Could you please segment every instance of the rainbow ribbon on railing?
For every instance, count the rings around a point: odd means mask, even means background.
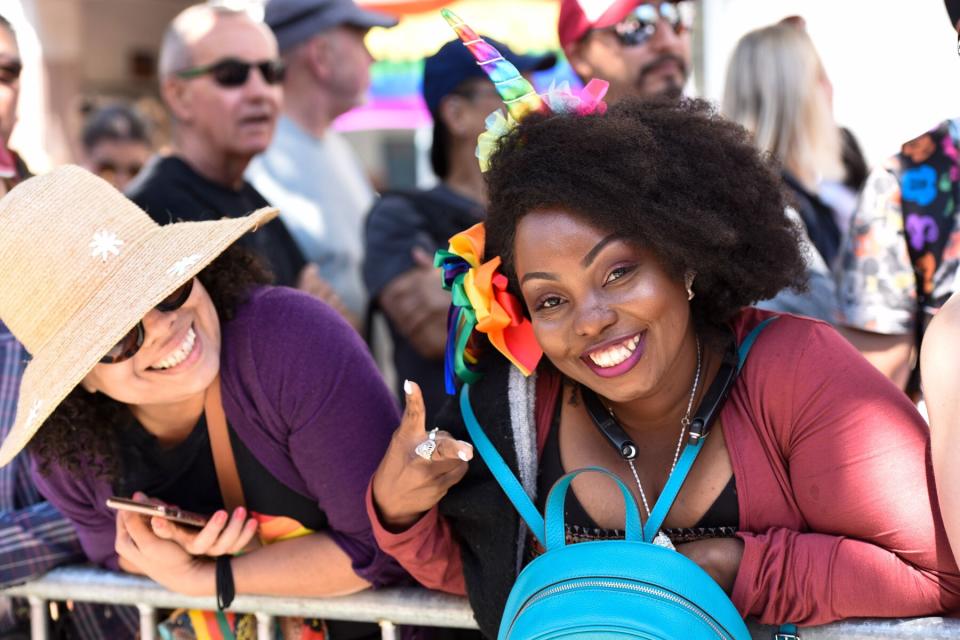
[[[492,345],[528,376],[536,367],[543,352],[534,336],[531,322],[524,316],[522,305],[507,289],[507,278],[499,271],[500,257],[482,263],[486,232],[482,222],[469,229],[450,238],[448,250],[437,251],[434,264],[442,269],[443,287],[452,293],[452,302],[448,316],[448,336],[445,355],[445,384],[447,393],[456,394],[456,379],[472,384],[480,378],[480,373],[471,367],[477,363],[477,351],[471,347],[470,339],[475,331],[486,334]]]

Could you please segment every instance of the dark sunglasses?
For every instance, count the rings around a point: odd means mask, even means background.
[[[645,44],[656,32],[661,19],[665,22],[679,35],[690,28],[689,19],[691,2],[663,2],[659,6],[652,4],[642,4],[637,7],[625,18],[609,29],[614,33],[623,46],[639,46]]]
[[[270,60],[253,63],[232,58],[228,58],[212,64],[184,70],[177,72],[177,76],[188,79],[210,74],[219,86],[227,88],[233,88],[243,86],[248,80],[251,68],[257,67],[266,83],[270,85],[275,85],[283,81],[286,69],[284,63],[280,60]]]
[[[22,63],[18,60],[11,61],[0,63],[0,83],[7,85],[12,85],[19,79],[22,69]]]
[[[137,353],[143,344],[146,335],[142,320],[128,332],[99,362],[106,364],[113,364],[127,360]],[[158,311],[166,313],[174,311],[182,307],[192,293],[194,279],[192,277],[188,282],[177,289],[155,306]]]

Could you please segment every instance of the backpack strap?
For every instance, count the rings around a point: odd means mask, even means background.
[[[469,384],[464,384],[461,389],[459,398],[461,411],[469,434],[474,444],[487,466],[531,531],[546,549],[544,520],[538,510],[498,451],[479,424],[469,401]]]
[[[590,466],[567,473],[555,482],[548,495],[545,507],[546,517],[546,533],[547,543],[546,547],[548,551],[561,548],[566,545],[566,534],[564,526],[564,507],[568,490],[573,479],[585,472],[596,472],[604,474],[616,483],[623,497],[625,504],[625,539],[629,541],[640,541],[642,533],[639,509],[630,491],[617,475],[602,467],[596,466]]]
[[[701,437],[687,442],[684,450],[659,497],[644,527],[643,533],[644,541],[651,542],[660,530],[663,522],[675,500],[706,439]],[[746,336],[737,349],[738,360],[735,374],[726,381],[724,390],[715,397],[715,403],[722,403],[744,365],[751,349],[761,331],[779,316],[771,316],[761,322]],[[718,406],[707,407],[708,420],[712,420],[717,412]],[[698,410],[698,415],[702,414],[703,410]]]
[[[462,415],[473,444],[515,508],[542,545],[546,548],[544,519],[511,470],[478,422],[469,400],[470,384],[464,384],[461,389],[459,400]],[[688,442],[675,468],[662,492],[643,530],[643,539],[649,542],[653,540],[677,495],[705,440],[701,438],[694,444]],[[757,325],[746,337],[738,348],[738,360],[737,373],[741,370],[748,354],[760,332],[772,321],[780,316],[771,316]],[[724,393],[720,398],[726,398]]]

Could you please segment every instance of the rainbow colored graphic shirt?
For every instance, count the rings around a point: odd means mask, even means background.
[[[891,335],[914,333],[919,319],[924,325],[960,285],[957,277],[960,258],[960,164],[957,157],[960,146],[960,119],[943,121],[935,128],[903,145],[901,152],[873,171],[865,186],[840,258],[838,274],[838,289],[841,324],[872,332]]]

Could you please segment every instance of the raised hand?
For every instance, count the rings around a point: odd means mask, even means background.
[[[403,385],[406,393],[406,407],[400,424],[394,433],[386,453],[373,477],[373,501],[383,524],[394,531],[406,529],[440,501],[449,488],[461,480],[466,473],[469,461],[473,456],[473,447],[469,443],[457,440],[444,431],[427,432],[425,421],[425,411],[419,386],[407,380]],[[434,440],[435,446],[422,444]]]

